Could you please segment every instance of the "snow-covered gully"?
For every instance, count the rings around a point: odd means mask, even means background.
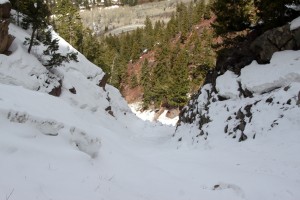
[[[287,51],[275,54],[270,65],[260,66],[254,62],[243,71],[241,76],[237,77],[229,72],[220,77],[218,86],[219,92],[230,99],[214,104],[209,105],[213,121],[202,129],[210,133],[206,139],[202,138],[196,142],[191,139],[199,131],[198,124],[181,125],[174,136],[176,127],[142,121],[133,114],[118,90],[106,84],[105,90],[97,85],[104,75],[101,69],[92,64],[79,53],[79,62],[67,63],[51,71],[47,70],[34,55],[38,55],[43,50],[43,46],[34,47],[33,54],[28,54],[22,43],[29,33],[11,24],[10,33],[16,37],[10,49],[13,53],[9,56],[0,55],[0,199],[79,200],[197,200],[201,199],[210,200],[239,200],[243,199],[252,200],[262,199],[267,200],[298,200],[300,196],[300,134],[300,111],[298,95],[300,84],[300,51]],[[251,110],[254,119],[245,127],[253,136],[244,142],[238,142],[223,132],[228,115],[234,115],[233,111],[249,103],[254,105]],[[255,93],[253,98],[240,99],[236,93],[237,81]],[[60,98],[46,94],[59,84],[59,80],[63,80]],[[60,38],[60,51],[66,52],[73,48],[53,32],[53,36]],[[264,68],[275,67],[277,71],[265,77]],[[274,102],[264,102],[271,96]],[[278,89],[269,91],[271,84]],[[76,93],[70,91],[74,87]],[[252,139],[255,132],[256,138]]]

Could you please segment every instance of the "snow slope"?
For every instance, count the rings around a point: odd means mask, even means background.
[[[300,198],[300,160],[298,155],[300,151],[299,123],[300,115],[299,109],[296,105],[296,93],[299,89],[299,83],[294,79],[290,83],[287,91],[281,88],[266,94],[244,99],[231,99],[211,105],[211,113],[216,119],[205,130],[210,133],[207,140],[199,140],[199,145],[191,145],[192,136],[198,133],[197,125],[181,125],[173,138],[174,128],[156,123],[148,123],[138,119],[131,111],[117,89],[107,85],[105,90],[97,86],[104,74],[101,69],[93,65],[80,54],[78,63],[72,62],[50,71],[43,67],[38,59],[43,46],[35,47],[32,54],[27,53],[22,41],[29,36],[27,32],[11,24],[10,31],[16,38],[11,48],[11,56],[0,55],[0,199],[80,200],[85,199],[94,200],[144,200],[185,200],[212,199],[224,200],[245,199],[296,200]],[[253,107],[253,123],[248,129],[258,131],[256,140],[249,140],[239,143],[235,140],[229,140],[227,135],[223,134],[224,117],[231,114],[241,106],[248,102],[252,103],[261,98],[265,100],[272,95],[274,103],[266,104],[262,102]],[[62,93],[59,98],[46,94],[59,84],[62,79]],[[73,48],[60,38],[61,51],[65,52]],[[271,131],[267,129],[274,117],[283,115]],[[104,110],[110,105],[114,116]],[[76,90],[76,95],[69,91],[73,86]],[[208,101],[204,93],[199,99]],[[282,104],[291,98],[290,104]],[[182,143],[177,143],[180,135]],[[203,87],[209,91],[210,86]],[[227,94],[228,86],[223,93]],[[268,120],[267,115],[272,116]]]

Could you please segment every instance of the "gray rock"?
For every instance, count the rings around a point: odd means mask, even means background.
[[[105,87],[110,76],[107,74],[105,74],[101,80],[99,82],[98,86],[103,88],[104,91],[106,91]]]
[[[240,142],[247,140],[248,136],[247,138],[247,135],[243,134],[245,133],[242,133],[239,139],[239,143]]]
[[[297,48],[298,50],[300,47],[300,28],[297,29],[292,31],[293,36],[296,42]]]
[[[228,124],[227,124],[224,129],[224,132],[227,133],[228,131]]]
[[[254,40],[250,46],[250,49],[256,54],[258,62],[263,63],[268,63],[270,60],[274,52],[278,51],[289,50],[294,50],[299,49],[300,45],[300,28],[297,29],[293,31],[290,31],[290,25],[288,24],[281,27],[278,27],[265,32],[260,36]]]
[[[245,117],[245,115],[241,110],[240,108],[237,113],[236,118],[237,119],[243,120]]]
[[[76,94],[76,89],[73,87],[68,90],[73,94]]]
[[[239,125],[239,130],[241,130],[243,132],[245,130],[246,122],[245,121],[241,121]]]

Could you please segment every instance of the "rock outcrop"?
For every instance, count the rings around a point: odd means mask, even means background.
[[[105,87],[110,76],[107,74],[105,74],[101,80],[99,82],[98,86],[102,88],[103,88],[104,91],[106,91]]]
[[[14,39],[14,37],[8,33],[9,26],[10,20],[11,3],[7,2],[3,4],[0,4],[0,54],[9,54],[8,49],[13,41]]]
[[[208,84],[211,83],[213,87],[212,89],[215,91],[215,81],[217,77],[223,74],[228,70],[233,72],[239,76],[241,69],[250,64],[253,60],[257,60],[259,64],[269,63],[270,60],[274,52],[286,50],[296,50],[300,49],[300,27],[294,30],[290,30],[290,24],[289,24],[269,30],[260,35],[259,36],[259,31],[253,31],[247,35],[246,39],[242,39],[242,41],[238,41],[240,37],[236,37],[237,42],[233,42],[230,47],[225,49],[219,53],[217,60],[215,69],[210,71],[207,75],[204,84]]]
[[[236,138],[237,141],[241,142],[251,138],[255,139],[256,135],[255,129],[256,123],[264,129],[272,130],[278,123],[285,114],[287,110],[295,107],[295,105],[300,105],[300,92],[296,83],[298,79],[293,82],[292,78],[298,76],[294,74],[289,75],[284,82],[284,76],[278,76],[275,81],[283,81],[279,87],[275,87],[273,81],[261,83],[263,87],[270,87],[266,92],[259,92],[249,89],[242,80],[246,77],[244,67],[250,65],[254,59],[261,64],[269,63],[274,53],[279,51],[288,50],[300,50],[300,28],[290,30],[290,24],[284,26],[272,29],[260,35],[254,32],[249,35],[246,40],[236,43],[234,48],[225,49],[218,57],[215,69],[214,69],[207,74],[203,87],[200,88],[199,92],[192,97],[187,106],[182,109],[174,136],[176,141],[182,142],[189,141],[193,144],[197,143],[202,139],[208,139],[210,134],[214,134],[224,132],[229,137]],[[257,120],[259,117],[261,107],[266,116],[274,109],[278,109],[279,117],[272,119],[265,119],[265,122],[261,124]],[[225,98],[218,90],[220,84],[225,84],[224,88],[235,92],[234,96]],[[228,70],[237,75],[226,79],[227,82],[217,84],[217,80],[219,76],[223,76]],[[186,135],[184,131],[184,127],[190,127],[190,135]],[[290,99],[281,99],[281,95],[290,95]],[[287,90],[289,84],[293,85],[293,91]],[[222,128],[211,128],[221,124]],[[290,62],[291,66],[299,64]],[[253,82],[256,75],[252,73]],[[272,69],[270,66],[270,74],[272,74]],[[221,119],[221,123],[215,122]],[[230,84],[235,82],[235,85]]]
[[[49,93],[50,95],[58,97],[61,95],[62,89],[62,80],[60,80],[58,81],[59,85],[53,87],[51,91]]]
[[[287,25],[269,30],[264,33],[256,39],[254,41],[251,45],[250,48],[255,55],[256,59],[259,63],[268,63],[270,60],[274,52],[286,50],[296,50],[300,48],[300,28],[291,31],[290,29],[290,25],[288,23]]]

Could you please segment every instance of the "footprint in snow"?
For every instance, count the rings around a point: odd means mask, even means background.
[[[238,186],[233,184],[221,183],[217,183],[219,184],[214,185],[212,189],[213,190],[222,190],[229,189],[233,190],[236,194],[237,195],[241,197],[241,198],[245,198],[245,194],[243,190]]]
[[[80,106],[81,109],[85,109],[88,105],[86,104],[84,104]]]

